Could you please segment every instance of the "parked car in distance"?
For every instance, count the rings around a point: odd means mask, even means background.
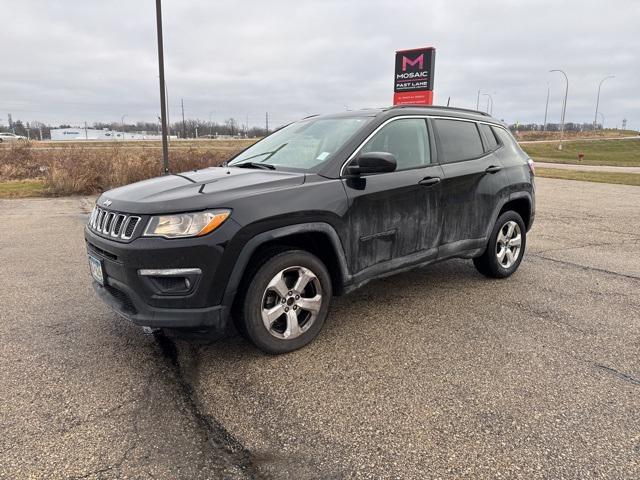
[[[136,325],[163,328],[223,328],[232,317],[241,331],[258,347],[267,353],[284,353],[300,348],[317,336],[327,317],[331,298],[364,286],[371,280],[455,257],[472,259],[477,270],[487,277],[504,278],[514,274],[523,259],[528,232],[535,218],[534,164],[520,148],[507,128],[500,122],[481,112],[442,107],[399,106],[306,118],[286,126],[244,150],[225,165],[151,179],[108,191],[100,196],[84,231],[96,293],[108,304]]]
[[[26,141],[27,139],[26,137],[18,135],[8,132],[0,132],[0,143],[4,142],[21,141]]]

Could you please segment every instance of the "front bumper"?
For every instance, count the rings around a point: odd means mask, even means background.
[[[184,328],[205,327],[219,330],[223,330],[227,327],[229,317],[227,308],[223,305],[201,308],[175,309],[152,307],[147,304],[131,289],[124,284],[108,277],[104,287],[93,281],[93,288],[102,300],[120,315],[136,325],[158,328]]]
[[[122,316],[137,325],[158,328],[185,328],[204,327],[218,329],[226,328],[229,318],[229,307],[220,303],[227,284],[227,276],[220,267],[226,244],[237,230],[236,222],[228,221],[215,231],[203,237],[172,240],[161,238],[138,238],[128,243],[116,242],[85,228],[85,237],[88,254],[100,260],[105,276],[104,287],[93,281],[94,288],[100,298]],[[191,278],[187,288],[182,291],[162,288],[162,281],[154,281],[153,277],[140,274],[139,270],[176,269],[181,268],[197,269],[202,272],[195,279]]]

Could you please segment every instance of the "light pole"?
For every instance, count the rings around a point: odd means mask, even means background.
[[[121,117],[122,137],[123,142],[125,139],[124,124],[124,120],[127,116],[127,114],[123,115]]]
[[[215,112],[214,111],[210,111],[212,112],[209,112],[209,137],[212,138],[212,117]]]
[[[607,79],[611,78],[615,78],[615,75],[608,75],[603,78],[600,82],[598,88],[596,106],[594,120],[594,132],[596,128],[599,104],[600,93],[602,85]]]
[[[489,94],[482,94],[483,96],[487,96],[487,113],[492,114],[493,106],[493,100],[491,95]],[[490,108],[489,106],[490,104]]]
[[[162,29],[161,0],[156,0],[156,16],[157,38],[158,52],[159,74],[159,83],[161,106],[162,139],[163,159],[163,174],[169,174],[168,159],[168,149],[167,126],[167,118],[166,97],[168,96],[165,83],[164,66],[163,40]]]
[[[562,70],[559,69],[549,70],[549,73],[556,72],[562,73],[564,75],[566,83],[565,95],[564,97],[562,109],[561,119],[560,142],[559,140],[558,150],[562,150],[562,144],[564,129],[565,118],[569,83],[567,74]]]
[[[550,90],[549,81],[548,84],[548,88],[546,100],[546,104],[545,111],[544,120],[543,131],[546,131],[547,123],[547,119],[549,100]]]

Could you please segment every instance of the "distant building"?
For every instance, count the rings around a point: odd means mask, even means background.
[[[51,140],[56,141],[77,141],[90,140],[97,141],[148,140],[162,140],[161,135],[155,134],[147,134],[147,132],[122,132],[107,130],[78,128],[61,128],[57,129],[51,129]],[[172,139],[178,138],[171,135]]]

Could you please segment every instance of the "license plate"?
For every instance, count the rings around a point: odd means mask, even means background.
[[[92,275],[93,279],[101,285],[104,285],[104,274],[101,260],[91,256],[88,256],[89,263],[91,275]]]

